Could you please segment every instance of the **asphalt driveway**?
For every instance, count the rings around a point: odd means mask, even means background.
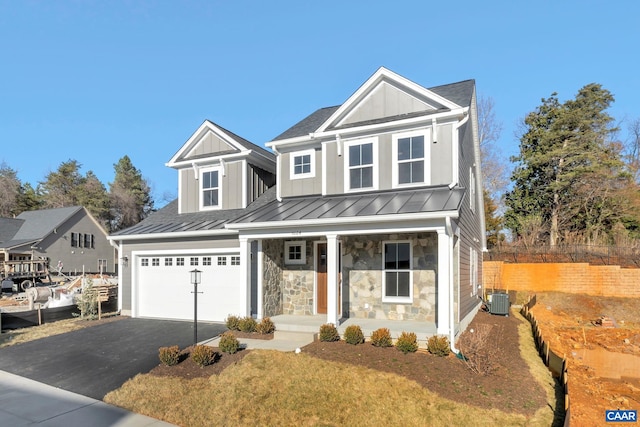
[[[110,391],[117,389],[126,381],[139,373],[146,373],[159,363],[158,348],[164,346],[178,345],[181,349],[193,344],[193,322],[186,322],[144,319],[122,318],[115,321],[85,328],[80,330],[0,349],[0,370],[5,371],[56,387],[100,400]],[[198,323],[198,341],[215,337],[227,329],[223,324]]]

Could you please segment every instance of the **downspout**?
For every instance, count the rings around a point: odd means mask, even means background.
[[[280,154],[275,146],[271,147],[274,152],[276,155],[276,197],[277,201],[281,202],[282,201],[281,192],[281,172],[280,168],[281,164]]]
[[[449,300],[450,304],[449,311],[449,324],[450,334],[449,338],[451,351],[455,354],[459,354],[459,350],[455,346],[455,334],[454,311],[454,293],[453,288],[454,284],[453,259],[453,247],[452,245],[453,229],[451,222],[451,217],[447,216],[445,219],[445,224],[447,233],[450,237],[449,244],[449,284],[450,282],[449,291]]]

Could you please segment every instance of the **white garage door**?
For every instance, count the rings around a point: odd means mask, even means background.
[[[195,269],[201,270],[201,282],[198,286],[198,320],[211,321],[223,321],[230,314],[238,315],[246,312],[243,288],[247,286],[240,283],[241,270],[239,253],[228,254],[168,255],[136,255],[137,284],[134,288],[134,303],[137,307],[136,317],[145,317],[190,320],[194,319],[194,298],[190,272]]]

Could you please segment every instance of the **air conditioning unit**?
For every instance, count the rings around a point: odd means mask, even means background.
[[[504,315],[508,317],[510,308],[509,295],[505,293],[496,293],[489,295],[489,304],[488,302],[489,309],[490,314]]]

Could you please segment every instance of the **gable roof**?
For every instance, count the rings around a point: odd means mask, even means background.
[[[267,160],[275,163],[275,155],[266,149],[255,144],[220,126],[209,120],[205,120],[200,126],[166,164],[166,166],[175,167],[181,164],[191,162],[202,158],[223,157],[236,154],[240,155],[244,153],[255,152]],[[219,151],[215,153],[211,153],[193,154],[196,149],[209,134],[213,134],[227,145],[228,149]]]
[[[3,243],[12,239],[13,237],[18,231],[24,222],[24,220],[15,218],[0,218],[0,247],[2,247]]]
[[[287,139],[306,136],[311,133],[390,121],[417,116],[424,116],[452,109],[469,107],[472,103],[475,81],[471,79],[455,83],[447,84],[426,89],[385,68],[382,67],[372,76],[346,101],[341,105],[319,109],[273,139],[274,142]],[[391,115],[387,117],[380,117],[365,121],[352,123],[340,123],[354,107],[382,84],[389,84],[396,88],[408,91],[412,96],[419,97],[423,102],[425,106],[412,112],[398,115]]]
[[[67,207],[22,212],[14,221],[20,221],[20,227],[10,219],[5,218],[1,219],[0,225],[4,239],[0,243],[0,247],[7,248],[12,248],[23,245],[27,243],[41,241],[78,212],[85,208],[79,206]],[[9,234],[12,229],[14,231],[12,235]]]

